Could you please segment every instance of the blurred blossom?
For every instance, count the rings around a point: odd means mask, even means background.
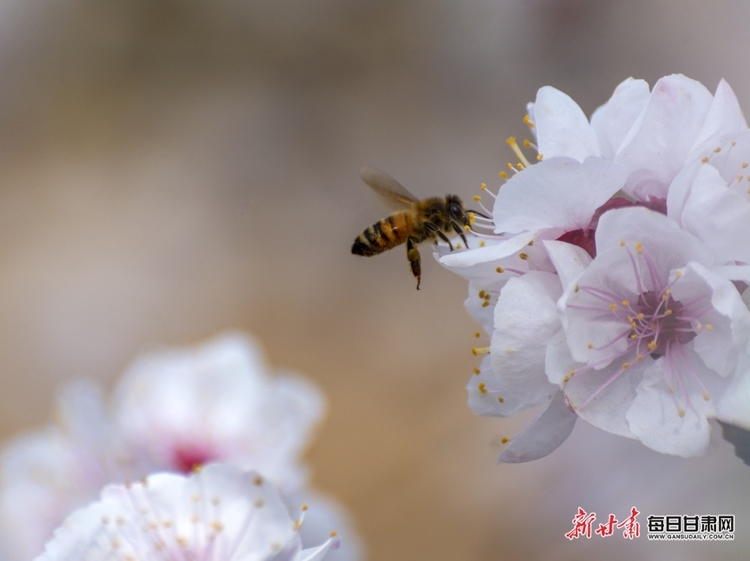
[[[280,492],[257,472],[248,472],[233,464],[214,464],[205,467],[189,477],[168,473],[150,475],[141,482],[127,485],[110,485],[103,490],[100,500],[78,510],[69,516],[47,544],[38,561],[94,561],[114,558],[166,560],[180,558],[218,561],[248,559],[286,559],[292,561],[315,561],[327,558],[327,551],[338,546],[335,530],[330,537],[314,547],[304,549],[298,530],[304,526],[305,505],[292,516]]]
[[[56,526],[74,509],[93,499],[105,484],[137,480],[150,473],[166,471],[187,474],[195,468],[213,462],[226,462],[261,472],[277,486],[287,501],[310,504],[311,508],[301,534],[304,544],[323,541],[333,527],[347,536],[342,547],[331,553],[330,559],[358,559],[358,546],[341,507],[307,488],[307,470],[299,459],[326,407],[323,396],[312,383],[287,372],[272,377],[254,340],[240,334],[225,334],[192,349],[165,349],[141,357],[129,368],[115,389],[110,413],[97,388],[80,382],[67,387],[60,397],[58,422],[41,431],[19,438],[9,444],[3,455],[0,497],[2,542],[7,550],[8,559],[28,559],[38,554]]]
[[[750,157],[750,133],[732,89],[722,80],[713,96],[702,84],[678,74],[660,79],[651,91],[644,81],[628,79],[617,88],[610,100],[588,119],[573,99],[551,87],[540,88],[535,103],[529,104],[527,121],[537,140],[523,145],[539,152],[531,161],[513,138],[507,141],[519,159],[495,197],[493,208],[481,207],[491,218],[475,217],[480,247],[449,253],[439,248],[441,263],[471,281],[467,309],[491,334],[490,346],[475,349],[476,354],[489,353],[469,385],[469,403],[477,414],[504,416],[538,405],[543,411],[505,450],[499,460],[519,463],[548,455],[568,437],[577,417],[612,433],[636,439],[656,451],[682,456],[702,455],[709,445],[710,418],[750,430],[750,371],[746,368],[750,335],[750,310],[741,295],[750,280],[750,181],[746,171]]]

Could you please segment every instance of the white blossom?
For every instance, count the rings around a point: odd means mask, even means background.
[[[169,560],[176,559],[191,559],[197,561],[267,560],[318,561],[326,558],[327,551],[339,544],[335,534],[314,547],[304,548],[298,531],[304,524],[305,506],[292,512],[275,486],[257,472],[245,471],[233,464],[215,464],[206,466],[189,477],[170,473],[151,474],[141,482],[108,486],[103,490],[100,500],[76,511],[67,518],[47,544],[37,561],[91,561],[117,559]]]
[[[610,432],[637,439],[658,451],[685,456],[703,453],[708,441],[710,417],[750,429],[750,373],[748,369],[749,311],[741,296],[750,280],[750,132],[733,91],[722,79],[713,96],[702,84],[678,74],[660,79],[651,90],[643,80],[627,79],[617,87],[610,100],[594,112],[590,121],[571,97],[549,86],[540,89],[525,118],[537,141],[522,144],[539,152],[534,159],[512,138],[507,141],[519,160],[500,175],[506,180],[497,193],[491,208],[480,203],[483,217],[475,215],[472,227],[482,246],[454,251],[437,250],[441,264],[470,280],[467,310],[486,330],[491,344],[474,349],[476,354],[488,353],[467,386],[471,408],[480,415],[506,416],[530,407],[542,408],[536,419],[505,449],[500,461],[526,461],[547,455],[568,436],[576,416]]]

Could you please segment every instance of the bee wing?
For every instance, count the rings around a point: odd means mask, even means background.
[[[386,173],[376,168],[370,167],[363,167],[360,171],[360,175],[362,179],[375,193],[383,204],[388,208],[395,211],[409,209],[418,199],[397,181]]]

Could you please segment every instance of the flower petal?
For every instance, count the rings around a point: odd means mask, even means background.
[[[560,234],[571,230],[588,228],[594,212],[617,192],[625,183],[627,176],[627,168],[598,158],[588,158],[583,163],[570,158],[558,157],[544,160],[526,169],[509,180],[500,190],[497,196],[493,213],[497,231],[513,233],[546,229],[557,229]]]
[[[533,111],[539,149],[539,153],[544,155],[545,159],[561,156],[583,161],[588,157],[600,155],[597,140],[584,113],[575,101],[566,94],[550,86],[545,86],[538,91]]]
[[[555,450],[566,440],[573,430],[577,417],[568,406],[562,392],[558,391],[554,395],[545,409],[524,431],[514,438],[510,444],[501,454],[498,459],[498,463],[520,463],[535,460],[546,456]]]
[[[591,118],[591,126],[596,134],[598,139],[602,157],[611,161],[648,102],[650,94],[648,83],[643,80],[629,78],[617,86],[610,100],[594,112]]]
[[[710,92],[700,83],[680,75],[672,75],[659,80],[654,87],[649,102],[626,138],[615,157],[615,161],[627,165],[631,170],[624,191],[638,200],[647,201],[651,197],[665,198],[670,183],[683,166],[705,122],[712,100]]]

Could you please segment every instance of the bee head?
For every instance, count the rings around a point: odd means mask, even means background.
[[[463,203],[459,197],[454,195],[448,195],[446,198],[446,203],[448,212],[452,219],[461,224],[465,225],[469,225],[469,218],[464,207]]]

